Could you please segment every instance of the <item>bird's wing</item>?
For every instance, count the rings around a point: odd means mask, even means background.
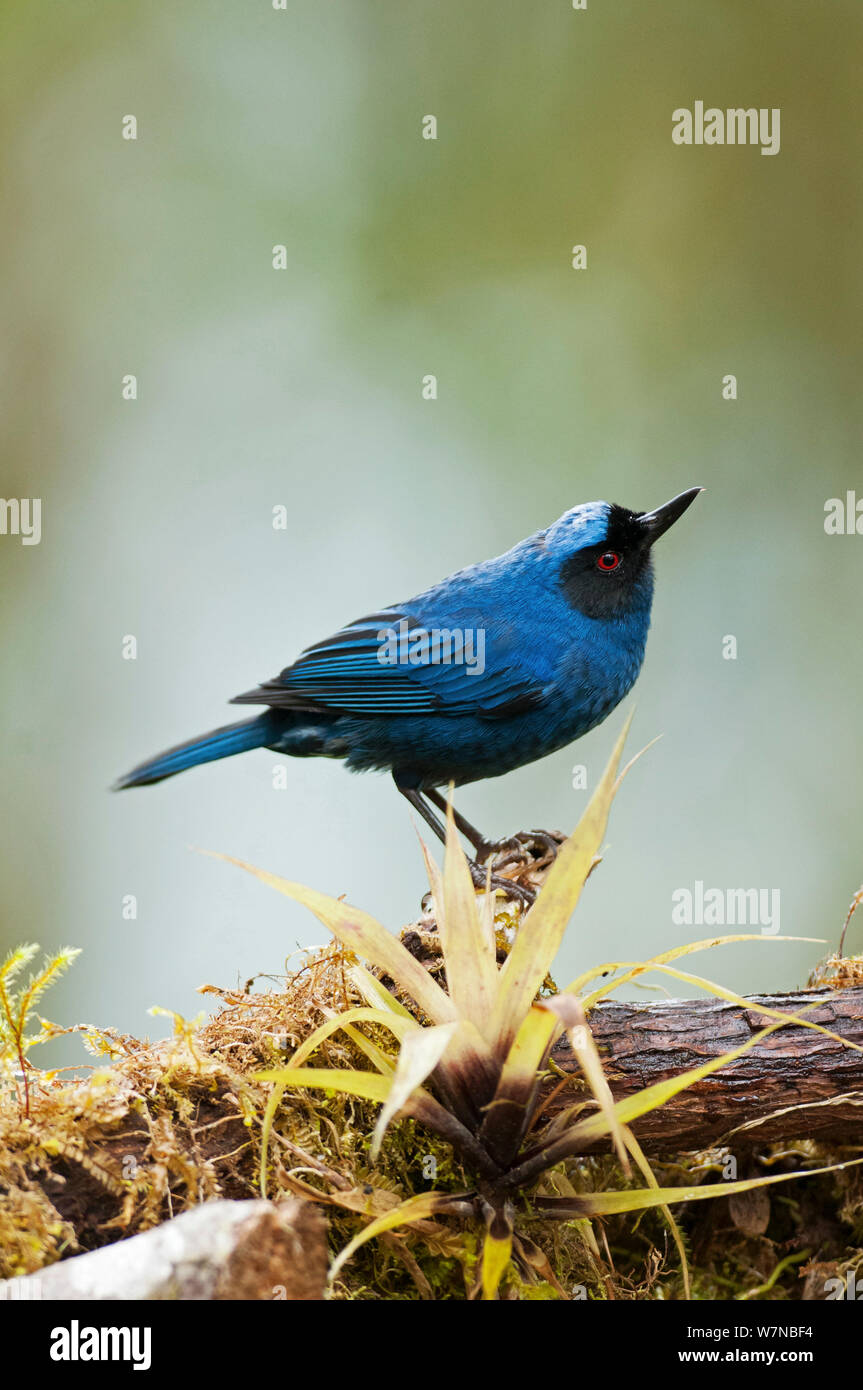
[[[470,675],[471,666],[464,660],[425,660],[416,665],[397,658],[393,663],[381,659],[385,632],[391,631],[402,636],[401,654],[408,656],[409,635],[423,626],[407,614],[390,611],[361,619],[305,651],[296,662],[271,681],[237,697],[231,703],[268,705],[274,708],[315,710],[322,708],[336,712],[370,716],[382,715],[473,714],[500,719],[534,707],[544,700],[544,683],[514,661],[499,642],[497,653],[484,652],[484,669]]]

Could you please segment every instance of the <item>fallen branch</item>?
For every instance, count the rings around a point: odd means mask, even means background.
[[[632,1123],[633,1132],[644,1147],[669,1153],[704,1148],[726,1140],[736,1149],[792,1138],[849,1143],[863,1141],[863,988],[825,989],[749,997],[746,1010],[713,998],[643,1004],[601,1001],[588,1018],[615,1098],[623,1098],[742,1045],[773,1019],[763,1012],[769,1008],[793,1014],[816,1002],[805,1017],[838,1035],[853,1048],[804,1026],[786,1025],[764,1039],[741,1057]],[[545,1084],[551,1114],[573,1104],[579,1093],[578,1084],[560,1086],[560,1077]],[[580,1077],[580,1070],[565,1036],[556,1046],[552,1058],[560,1070]]]

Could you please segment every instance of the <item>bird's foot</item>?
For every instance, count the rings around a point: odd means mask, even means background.
[[[521,904],[523,909],[529,908],[535,900],[536,892],[533,888],[509,878],[493,874],[489,875],[488,868],[481,865],[475,861],[469,861],[471,876],[474,886],[484,892],[488,886],[489,891],[493,893],[500,891],[513,900]]]
[[[551,832],[540,830],[533,830],[528,832],[521,832],[497,841],[482,841],[476,850],[476,863],[483,864],[493,857],[496,861],[495,867],[500,868],[513,863],[526,863],[535,866],[550,864],[555,858],[560,847],[566,838],[561,832]]]

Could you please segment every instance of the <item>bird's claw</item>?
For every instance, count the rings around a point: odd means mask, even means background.
[[[507,855],[497,863],[497,867],[502,867],[507,864],[534,859],[554,859],[565,837],[558,832],[549,832],[541,830],[533,830],[528,832],[520,832],[498,841],[483,841],[478,848],[476,854],[476,863],[485,863],[489,858]]]
[[[471,877],[474,886],[484,891],[487,887],[492,893],[500,891],[513,900],[520,903],[524,908],[529,908],[535,900],[537,891],[525,885],[498,875],[489,875],[488,869],[473,860],[470,864]]]

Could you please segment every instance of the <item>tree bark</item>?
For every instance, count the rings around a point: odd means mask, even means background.
[[[793,1014],[806,1005],[817,1004],[804,1015],[808,1020],[834,1032],[856,1049],[801,1025],[787,1024],[754,1045],[748,1052],[631,1124],[641,1145],[652,1152],[706,1148],[726,1141],[735,1150],[793,1138],[852,1144],[863,1140],[863,1049],[863,1008],[863,988],[825,989],[748,997],[746,1010],[713,998],[643,1004],[600,1001],[588,1018],[615,1099],[621,1099],[742,1045],[774,1019],[762,1012],[766,1007]],[[555,1078],[545,1084],[549,1115],[561,1111],[579,1098],[579,1088],[567,1084],[553,1094],[561,1079]],[[565,1034],[553,1050],[553,1060],[562,1071],[581,1074]]]

